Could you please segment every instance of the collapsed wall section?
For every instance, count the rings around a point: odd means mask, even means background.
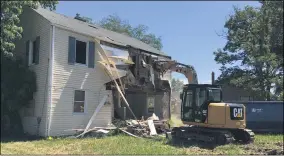
[[[130,106],[136,117],[140,119],[142,117],[146,118],[150,116],[154,113],[161,119],[168,119],[170,116],[170,102],[171,88],[169,82],[171,78],[171,73],[169,72],[163,75],[153,69],[153,62],[156,60],[171,60],[169,58],[155,54],[131,47],[126,48],[115,45],[105,42],[101,41],[102,48],[106,51],[107,55],[116,65],[117,69],[126,71],[127,72],[126,76],[122,78],[122,84],[125,89],[125,96]],[[110,82],[107,85],[110,90],[112,90],[113,95],[114,107],[114,118],[126,119],[127,118],[133,118],[133,117],[129,110],[125,108],[126,104],[122,100],[115,87],[114,88],[114,83]],[[112,57],[118,57],[122,58],[121,60],[117,59],[112,59]],[[124,61],[128,59],[128,62]]]

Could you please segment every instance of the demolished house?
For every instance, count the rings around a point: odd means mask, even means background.
[[[46,136],[56,136],[69,135],[75,133],[69,129],[85,129],[85,127],[107,127],[116,119],[147,118],[155,114],[161,119],[170,119],[170,103],[171,89],[170,85],[171,73],[169,72],[164,73],[158,72],[153,64],[154,60],[170,60],[171,58],[164,53],[136,39],[115,32],[109,31],[100,27],[72,17],[68,17],[42,8],[34,9],[28,7],[23,9],[23,12],[20,17],[21,21],[20,25],[24,28],[23,37],[16,42],[15,56],[25,58],[27,65],[31,70],[35,71],[37,78],[37,91],[34,95],[34,100],[29,103],[27,107],[23,108],[20,112],[25,133],[33,135]],[[126,101],[120,92],[121,90],[124,93]],[[89,122],[92,117],[92,122]]]

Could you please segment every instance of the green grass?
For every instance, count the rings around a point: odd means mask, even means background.
[[[219,146],[213,149],[202,148],[196,145],[186,146],[175,146],[167,144],[165,139],[161,141],[157,141],[149,139],[142,139],[124,135],[119,135],[115,136],[111,136],[100,139],[91,138],[77,139],[73,139],[61,138],[57,139],[49,140],[44,139],[36,141],[19,142],[9,142],[1,143],[1,154],[129,154],[133,155],[138,154],[168,154],[172,155],[183,154],[248,154],[261,154],[274,149],[283,150],[283,135],[256,135],[255,143],[247,145],[231,144],[223,146]]]

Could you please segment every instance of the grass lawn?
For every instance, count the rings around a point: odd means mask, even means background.
[[[132,154],[130,155],[139,154],[169,154],[173,155],[182,154],[257,154],[266,153],[274,149],[283,150],[283,135],[256,135],[255,143],[247,145],[231,144],[223,146],[219,146],[213,149],[203,148],[197,145],[186,146],[175,146],[167,144],[165,139],[158,141],[150,139],[142,139],[124,135],[117,135],[115,136],[111,136],[100,139],[90,138],[76,139],[72,139],[62,138],[50,140],[42,139],[43,140],[20,142],[22,141],[10,142],[1,142],[1,154]]]

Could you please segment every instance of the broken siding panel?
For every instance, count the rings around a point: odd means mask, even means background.
[[[37,42],[40,42],[39,48],[38,61],[39,64],[30,66],[29,68],[34,71],[35,71],[36,75],[37,91],[34,95],[35,104],[33,112],[31,116],[26,116],[21,119],[24,121],[23,125],[26,131],[32,133],[32,134],[36,132],[34,126],[36,125],[37,130],[37,117],[41,117],[41,119],[39,131],[39,135],[44,136],[46,135],[46,111],[47,101],[48,95],[47,97],[48,83],[48,68],[49,64],[48,61],[51,48],[50,45],[51,27],[50,23],[41,16],[36,13],[29,8],[24,8],[24,10],[20,17],[20,24],[23,28],[23,34],[22,38],[15,43],[16,47],[15,52],[16,57],[20,57],[26,60],[26,51],[25,53],[26,45],[26,41],[29,40],[34,41],[39,35],[41,39]]]
[[[88,65],[76,65],[78,64],[70,65],[68,63],[68,58],[69,36],[71,36],[82,41],[87,42],[87,47],[89,47],[88,43],[94,39],[64,30],[56,27],[55,32],[55,41],[54,64],[53,70],[54,78],[53,77],[52,112],[51,135],[55,136],[73,134],[75,131],[64,131],[68,129],[80,128],[84,128],[87,124],[92,115],[99,103],[102,98],[107,94],[111,95],[112,99],[111,91],[107,91],[104,84],[110,80],[101,67],[97,64],[92,68],[88,68]],[[110,105],[104,105],[98,114],[94,122],[91,126],[106,126],[111,122],[112,106],[112,100]],[[77,90],[84,90],[86,94],[86,112],[83,114],[73,113],[74,91]],[[99,56],[96,50],[95,55],[95,62],[99,61]],[[99,45],[95,45],[96,48]]]

